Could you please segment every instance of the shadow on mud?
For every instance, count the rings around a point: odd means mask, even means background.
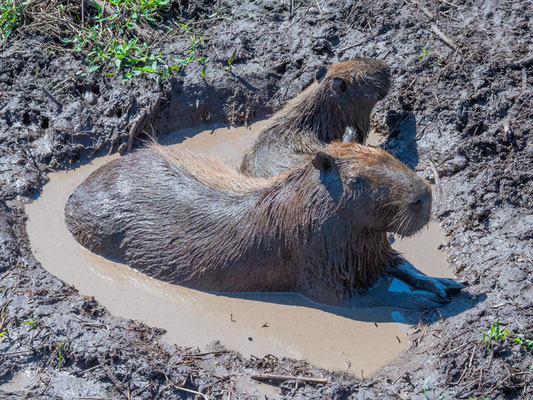
[[[301,295],[293,293],[233,293],[209,292],[215,295],[252,301],[259,301],[289,306],[306,307],[313,308],[345,318],[365,322],[386,323],[393,322],[410,325],[414,325],[420,322],[431,324],[443,318],[447,318],[461,313],[475,306],[486,299],[486,294],[474,296],[465,291],[452,296],[449,303],[444,303],[436,307],[428,309],[408,309],[389,306],[395,302],[402,303],[401,298],[412,293],[404,283],[393,278],[384,277],[372,288],[368,292],[354,293],[353,297],[345,307],[329,306],[314,302]]]
[[[413,113],[407,112],[399,112],[388,110],[386,117],[386,122],[389,132],[389,134],[385,141],[380,147],[387,151],[399,159],[410,168],[413,169],[419,164],[419,157],[416,143],[418,139],[416,125],[416,119]]]

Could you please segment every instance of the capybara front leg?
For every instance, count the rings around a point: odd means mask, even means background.
[[[461,289],[465,288],[465,286],[451,279],[445,278],[428,277],[418,270],[407,261],[404,260],[388,270],[390,274],[416,289],[417,289],[433,293],[442,298],[448,298],[451,294],[458,293]]]

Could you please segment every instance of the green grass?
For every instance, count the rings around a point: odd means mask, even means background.
[[[23,9],[30,3],[26,1],[17,3],[12,1],[0,1],[0,37],[1,41],[6,41],[16,28],[22,24],[23,20]]]
[[[183,59],[176,59],[177,65],[170,68],[173,70],[185,67],[191,63],[196,62],[202,64],[201,77],[205,78],[206,67],[205,64],[208,60],[207,57],[200,57],[198,54],[198,45],[205,39],[201,38],[196,38],[195,34],[191,36],[191,37],[191,43],[189,47],[189,53],[187,58]]]
[[[516,334],[512,335],[514,341],[522,345],[527,349],[525,350],[533,350],[533,340],[529,339],[525,339],[524,335],[522,334]]]
[[[491,348],[493,342],[503,342],[510,332],[510,330],[500,326],[499,317],[496,321],[491,323],[491,329],[487,332],[483,328],[482,335],[483,341],[487,343],[488,348]]]
[[[179,70],[194,62],[202,65],[201,76],[205,79],[207,57],[201,56],[198,47],[204,39],[191,34],[194,30],[186,23],[176,22],[177,29],[191,35],[191,42],[185,58],[175,60],[175,64],[169,63],[164,60],[159,50],[142,39],[140,32],[146,37],[146,30],[138,30],[137,22],[146,22],[153,25],[158,23],[162,19],[158,12],[169,5],[170,0],[106,0],[105,4],[101,1],[94,3],[98,14],[88,18],[85,26],[80,29],[73,37],[63,39],[63,42],[71,44],[74,51],[83,56],[87,65],[87,70],[78,72],[82,77],[88,74],[99,73],[106,76],[120,75],[124,81],[144,73],[155,75],[157,79],[169,77],[171,72]],[[108,13],[114,9],[113,15],[104,15],[104,6]],[[163,26],[169,30],[173,28]]]
[[[68,351],[68,343],[67,343],[63,341],[56,343],[57,358],[58,356],[57,363],[58,369],[60,369],[65,361],[66,359],[66,354]]]
[[[86,0],[83,24],[79,4],[68,4],[51,5],[47,15],[61,14],[63,19],[71,19],[78,28],[63,32],[62,42],[82,57],[87,67],[77,72],[79,76],[98,74],[105,76],[121,76],[124,82],[143,73],[153,75],[158,79],[167,79],[172,72],[179,71],[192,63],[201,64],[201,77],[205,79],[207,58],[200,46],[204,39],[194,34],[193,24],[189,21],[167,19],[172,11],[170,0]],[[4,41],[11,36],[14,30],[24,22],[24,10],[31,5],[30,1],[17,2],[0,0],[0,41]],[[165,60],[154,42],[155,36],[165,34],[154,30],[173,31],[174,35],[189,35],[191,42],[183,57],[175,60]],[[224,10],[220,10],[208,18],[219,18]],[[231,60],[227,63],[231,67]]]
[[[144,21],[151,24],[155,24],[161,19],[160,10],[164,9],[170,4],[170,0],[106,0],[106,2],[112,5],[117,11],[108,19],[115,20],[121,13],[128,23],[135,23]],[[100,12],[102,11],[98,4],[96,5]]]
[[[424,48],[419,55],[419,58],[422,59],[423,59],[435,51],[431,49],[426,49]]]
[[[28,326],[32,329],[36,327],[37,327],[38,324],[37,321],[36,321],[31,318],[27,318],[26,320],[22,320],[18,322],[21,324],[23,324]]]
[[[491,349],[494,342],[495,343],[502,343],[509,339],[520,344],[522,346],[527,350],[533,350],[533,340],[525,338],[525,335],[520,333],[518,334],[511,333],[509,329],[500,325],[499,317],[496,321],[491,323],[491,327],[489,331],[482,330],[482,340],[487,343],[487,349]]]
[[[233,60],[234,62],[236,54],[235,49],[232,53],[232,54],[228,59],[227,61],[228,67],[226,67],[226,70],[231,71]]]
[[[423,387],[423,393],[426,400],[431,400],[427,392],[427,384],[430,378],[431,377],[427,377],[424,382]],[[444,400],[445,398],[445,396],[441,396],[436,399],[438,400]]]

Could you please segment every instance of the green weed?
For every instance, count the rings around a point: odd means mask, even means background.
[[[504,341],[510,332],[511,331],[500,326],[498,317],[496,323],[492,322],[490,331],[487,332],[483,329],[482,331],[483,341],[487,343],[489,349],[491,346],[493,341],[497,342]]]
[[[66,354],[68,351],[68,343],[67,343],[63,341],[56,343],[57,358],[58,356],[57,363],[58,369],[60,369],[66,359]]]
[[[97,10],[97,16],[88,17],[86,25],[81,28],[75,36],[63,39],[63,42],[72,44],[73,50],[82,54],[87,62],[87,72],[79,71],[78,75],[87,75],[98,71],[107,76],[122,75],[123,82],[143,73],[152,73],[164,78],[169,76],[171,69],[163,60],[160,52],[156,52],[154,48],[139,38],[135,29],[137,23],[144,22],[155,24],[162,18],[159,12],[170,4],[170,0],[106,0],[108,6],[106,14],[110,14],[109,9],[115,10],[112,15],[104,15],[103,2],[93,3]]]
[[[30,326],[31,329],[35,328],[38,324],[37,321],[34,320],[30,318],[25,319],[27,320],[19,321],[22,325],[23,324]]]
[[[186,32],[184,33],[188,33],[192,32],[192,29],[188,23],[184,23],[177,21],[175,23],[182,28]]]
[[[26,1],[24,2],[2,1],[0,4],[0,37],[2,41],[6,41],[16,28],[22,24],[23,18],[23,9],[30,3]]]
[[[232,53],[232,54],[227,61],[228,67],[226,67],[226,70],[231,71],[232,64],[235,59],[236,55],[235,49]]]
[[[197,39],[195,35],[191,35],[191,43],[189,47],[189,56],[184,59],[175,59],[178,65],[170,67],[171,70],[178,70],[185,67],[193,62],[197,62],[202,65],[201,76],[203,78],[205,78],[206,68],[207,57],[200,57],[198,54],[198,45],[205,40],[202,38],[198,38]]]
[[[431,400],[427,393],[427,384],[430,378],[431,377],[427,377],[424,382],[423,387],[423,393],[426,400]],[[437,400],[444,400],[445,398],[445,396],[443,395],[439,397],[438,396]]]
[[[434,50],[430,49],[422,49],[422,51],[419,55],[419,59],[423,59],[430,54],[434,52]]]
[[[107,2],[119,9],[109,18],[107,19],[114,20],[121,14],[126,18],[126,24],[134,23],[145,21],[151,24],[156,24],[158,19],[161,19],[160,10],[165,8],[170,4],[170,0],[107,0]]]
[[[145,42],[139,44],[139,38],[135,38],[130,40],[119,40],[114,38],[107,41],[101,39],[99,31],[97,27],[91,27],[83,30],[72,39],[65,40],[65,42],[73,43],[75,51],[86,52],[86,59],[88,63],[88,72],[93,73],[105,66],[111,64],[115,66],[115,71],[107,74],[109,76],[121,73],[125,82],[133,76],[139,75],[144,72],[150,72],[164,76],[166,72],[158,70],[158,65],[163,63],[160,53],[156,54],[152,54],[153,49]]]
[[[5,329],[0,332],[0,337],[5,336],[9,336],[9,334],[8,329]]]
[[[487,343],[487,348],[490,349],[493,342],[504,342],[507,338],[512,338],[512,341],[516,342],[525,347],[526,350],[533,350],[533,340],[525,338],[525,334],[514,334],[509,331],[511,330],[500,326],[499,318],[497,318],[496,322],[491,323],[491,328],[487,333],[483,328],[482,333],[482,337],[483,341]]]
[[[521,345],[522,345],[528,350],[533,350],[533,340],[527,339],[526,340],[523,334],[513,334],[512,337],[513,337],[513,341],[517,342]]]

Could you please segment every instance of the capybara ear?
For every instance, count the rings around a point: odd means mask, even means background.
[[[318,169],[326,171],[331,169],[336,163],[336,159],[330,154],[324,151],[319,151],[315,156],[315,157],[312,162],[313,166]]]
[[[321,65],[316,72],[315,77],[315,78],[317,82],[321,82],[323,80],[327,73],[327,68],[325,65]]]
[[[332,88],[338,93],[344,93],[347,89],[347,85],[345,80],[341,78],[337,77],[336,76],[333,80]]]

